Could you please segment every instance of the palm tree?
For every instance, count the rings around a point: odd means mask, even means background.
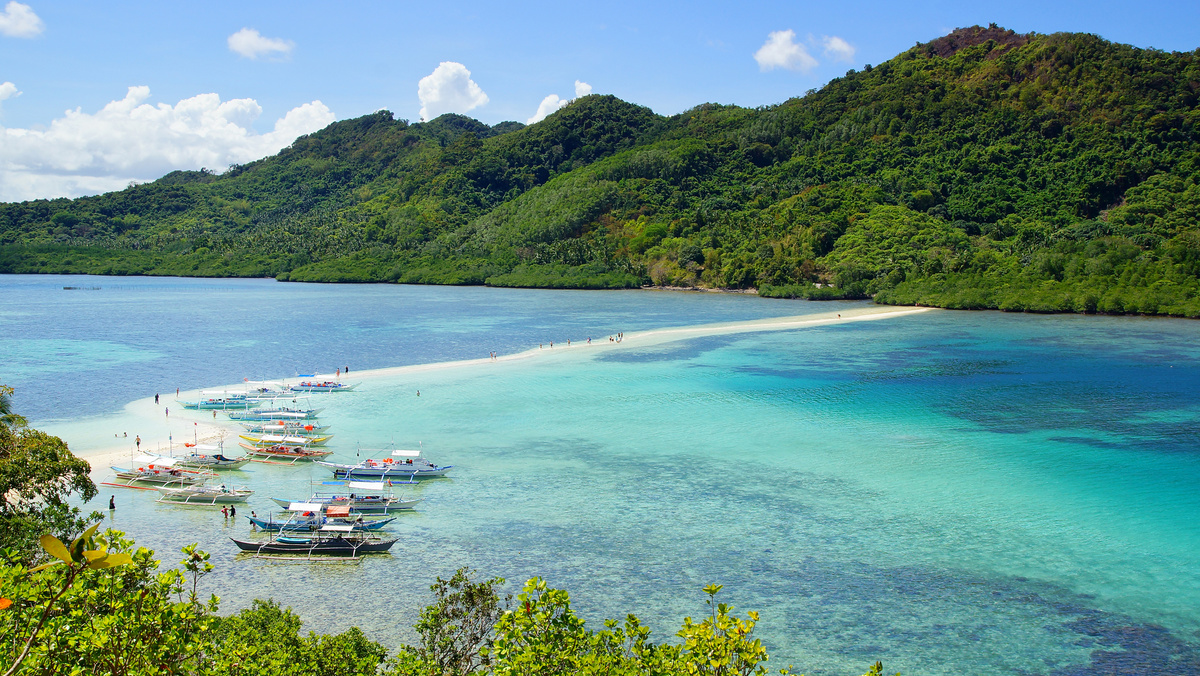
[[[11,396],[14,391],[11,387],[0,385],[0,424],[10,427],[24,427],[27,423],[25,418],[12,412],[12,401]]]

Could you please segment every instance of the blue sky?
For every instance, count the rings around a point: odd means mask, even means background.
[[[826,2],[384,3],[245,2],[173,3],[0,2],[0,200],[92,193],[152,179],[173,168],[216,168],[275,152],[298,134],[382,108],[416,122],[424,106],[430,114],[456,108],[487,123],[533,120],[544,100],[543,113],[585,91],[611,94],[668,115],[707,101],[752,106],[774,104],[818,87],[851,68],[880,63],[918,42],[931,40],[955,27],[994,22],[1021,32],[1079,31],[1138,46],[1183,51],[1200,49],[1200,2],[1045,2],[967,3]],[[417,83],[431,75],[423,102]]]

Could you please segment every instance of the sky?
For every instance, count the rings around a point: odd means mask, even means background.
[[[1028,2],[743,1],[555,3],[310,2],[306,0],[196,3],[0,0],[0,202],[94,194],[154,179],[174,169],[223,169],[278,152],[301,134],[382,109],[414,122],[448,112],[464,113],[491,125],[508,119],[532,124],[587,93],[610,94],[670,115],[707,102],[753,106],[776,104],[819,87],[850,69],[881,63],[919,42],[931,41],[957,27],[992,23],[1021,32],[1085,32],[1138,47],[1190,52],[1200,48],[1200,2],[1175,0]]]

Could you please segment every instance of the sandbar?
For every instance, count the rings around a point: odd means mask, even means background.
[[[607,351],[647,347],[708,336],[798,329],[887,319],[939,310],[926,307],[874,306],[841,311],[722,323],[645,330],[608,336],[543,344],[521,352],[482,358],[362,370],[348,374],[316,374],[310,380],[340,380],[350,383],[393,378],[447,369],[457,369],[518,362],[532,359],[599,354]],[[136,429],[141,436],[140,450],[144,452],[180,455],[188,451],[184,443],[213,443],[236,440],[243,431],[237,423],[222,416],[212,418],[209,411],[184,410],[168,393],[157,406],[152,397],[129,402],[121,413],[99,420],[48,426],[47,431],[62,436],[71,444],[73,427],[86,425],[88,429]],[[135,435],[119,432],[110,445],[105,440],[71,449],[92,464],[93,474],[105,474],[110,465],[126,465],[135,449]],[[245,391],[247,383],[229,384],[178,393],[180,400],[198,399],[201,392]],[[228,453],[239,456],[240,452],[235,443]],[[186,430],[182,437],[175,438],[181,426]]]

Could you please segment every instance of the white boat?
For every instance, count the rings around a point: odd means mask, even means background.
[[[242,423],[242,427],[249,433],[259,433],[304,436],[318,436],[330,430],[331,425],[317,425],[310,421],[272,420],[268,422],[256,421]]]
[[[233,411],[228,414],[229,418],[234,420],[255,421],[288,420],[287,421],[316,419],[323,408],[304,408],[284,406],[265,407],[242,411]]]
[[[217,486],[207,485],[194,485],[181,487],[161,487],[157,489],[161,496],[157,502],[191,505],[207,505],[230,504],[244,502],[254,491],[244,487],[228,488],[224,485]]]
[[[317,461],[317,463],[333,469],[335,478],[352,480],[373,479],[419,479],[443,477],[453,466],[439,466],[422,457],[420,450],[393,450],[390,457],[378,460],[368,459],[354,465]]]
[[[327,508],[337,507],[350,509],[353,513],[368,514],[377,514],[395,511],[411,510],[419,503],[421,499],[405,499],[393,495],[389,489],[392,482],[334,481],[321,484],[343,486],[345,490],[329,492],[321,491],[315,492],[306,500],[287,500],[272,498],[270,499],[285,510],[293,510],[293,505],[320,505]]]
[[[290,387],[291,391],[296,392],[307,392],[311,393],[326,392],[345,392],[354,390],[360,383],[348,384],[335,381],[302,381],[297,384]]]
[[[257,406],[258,402],[247,399],[246,394],[239,392],[205,392],[201,391],[196,401],[185,401],[177,399],[178,403],[186,409],[215,410],[231,410],[248,409]]]
[[[110,466],[119,482],[115,483],[106,482],[105,485],[131,487],[146,483],[164,485],[187,486],[201,483],[216,476],[213,472],[201,469],[190,468],[180,465],[178,458],[146,454],[142,454],[132,458],[131,467],[127,468]]]

